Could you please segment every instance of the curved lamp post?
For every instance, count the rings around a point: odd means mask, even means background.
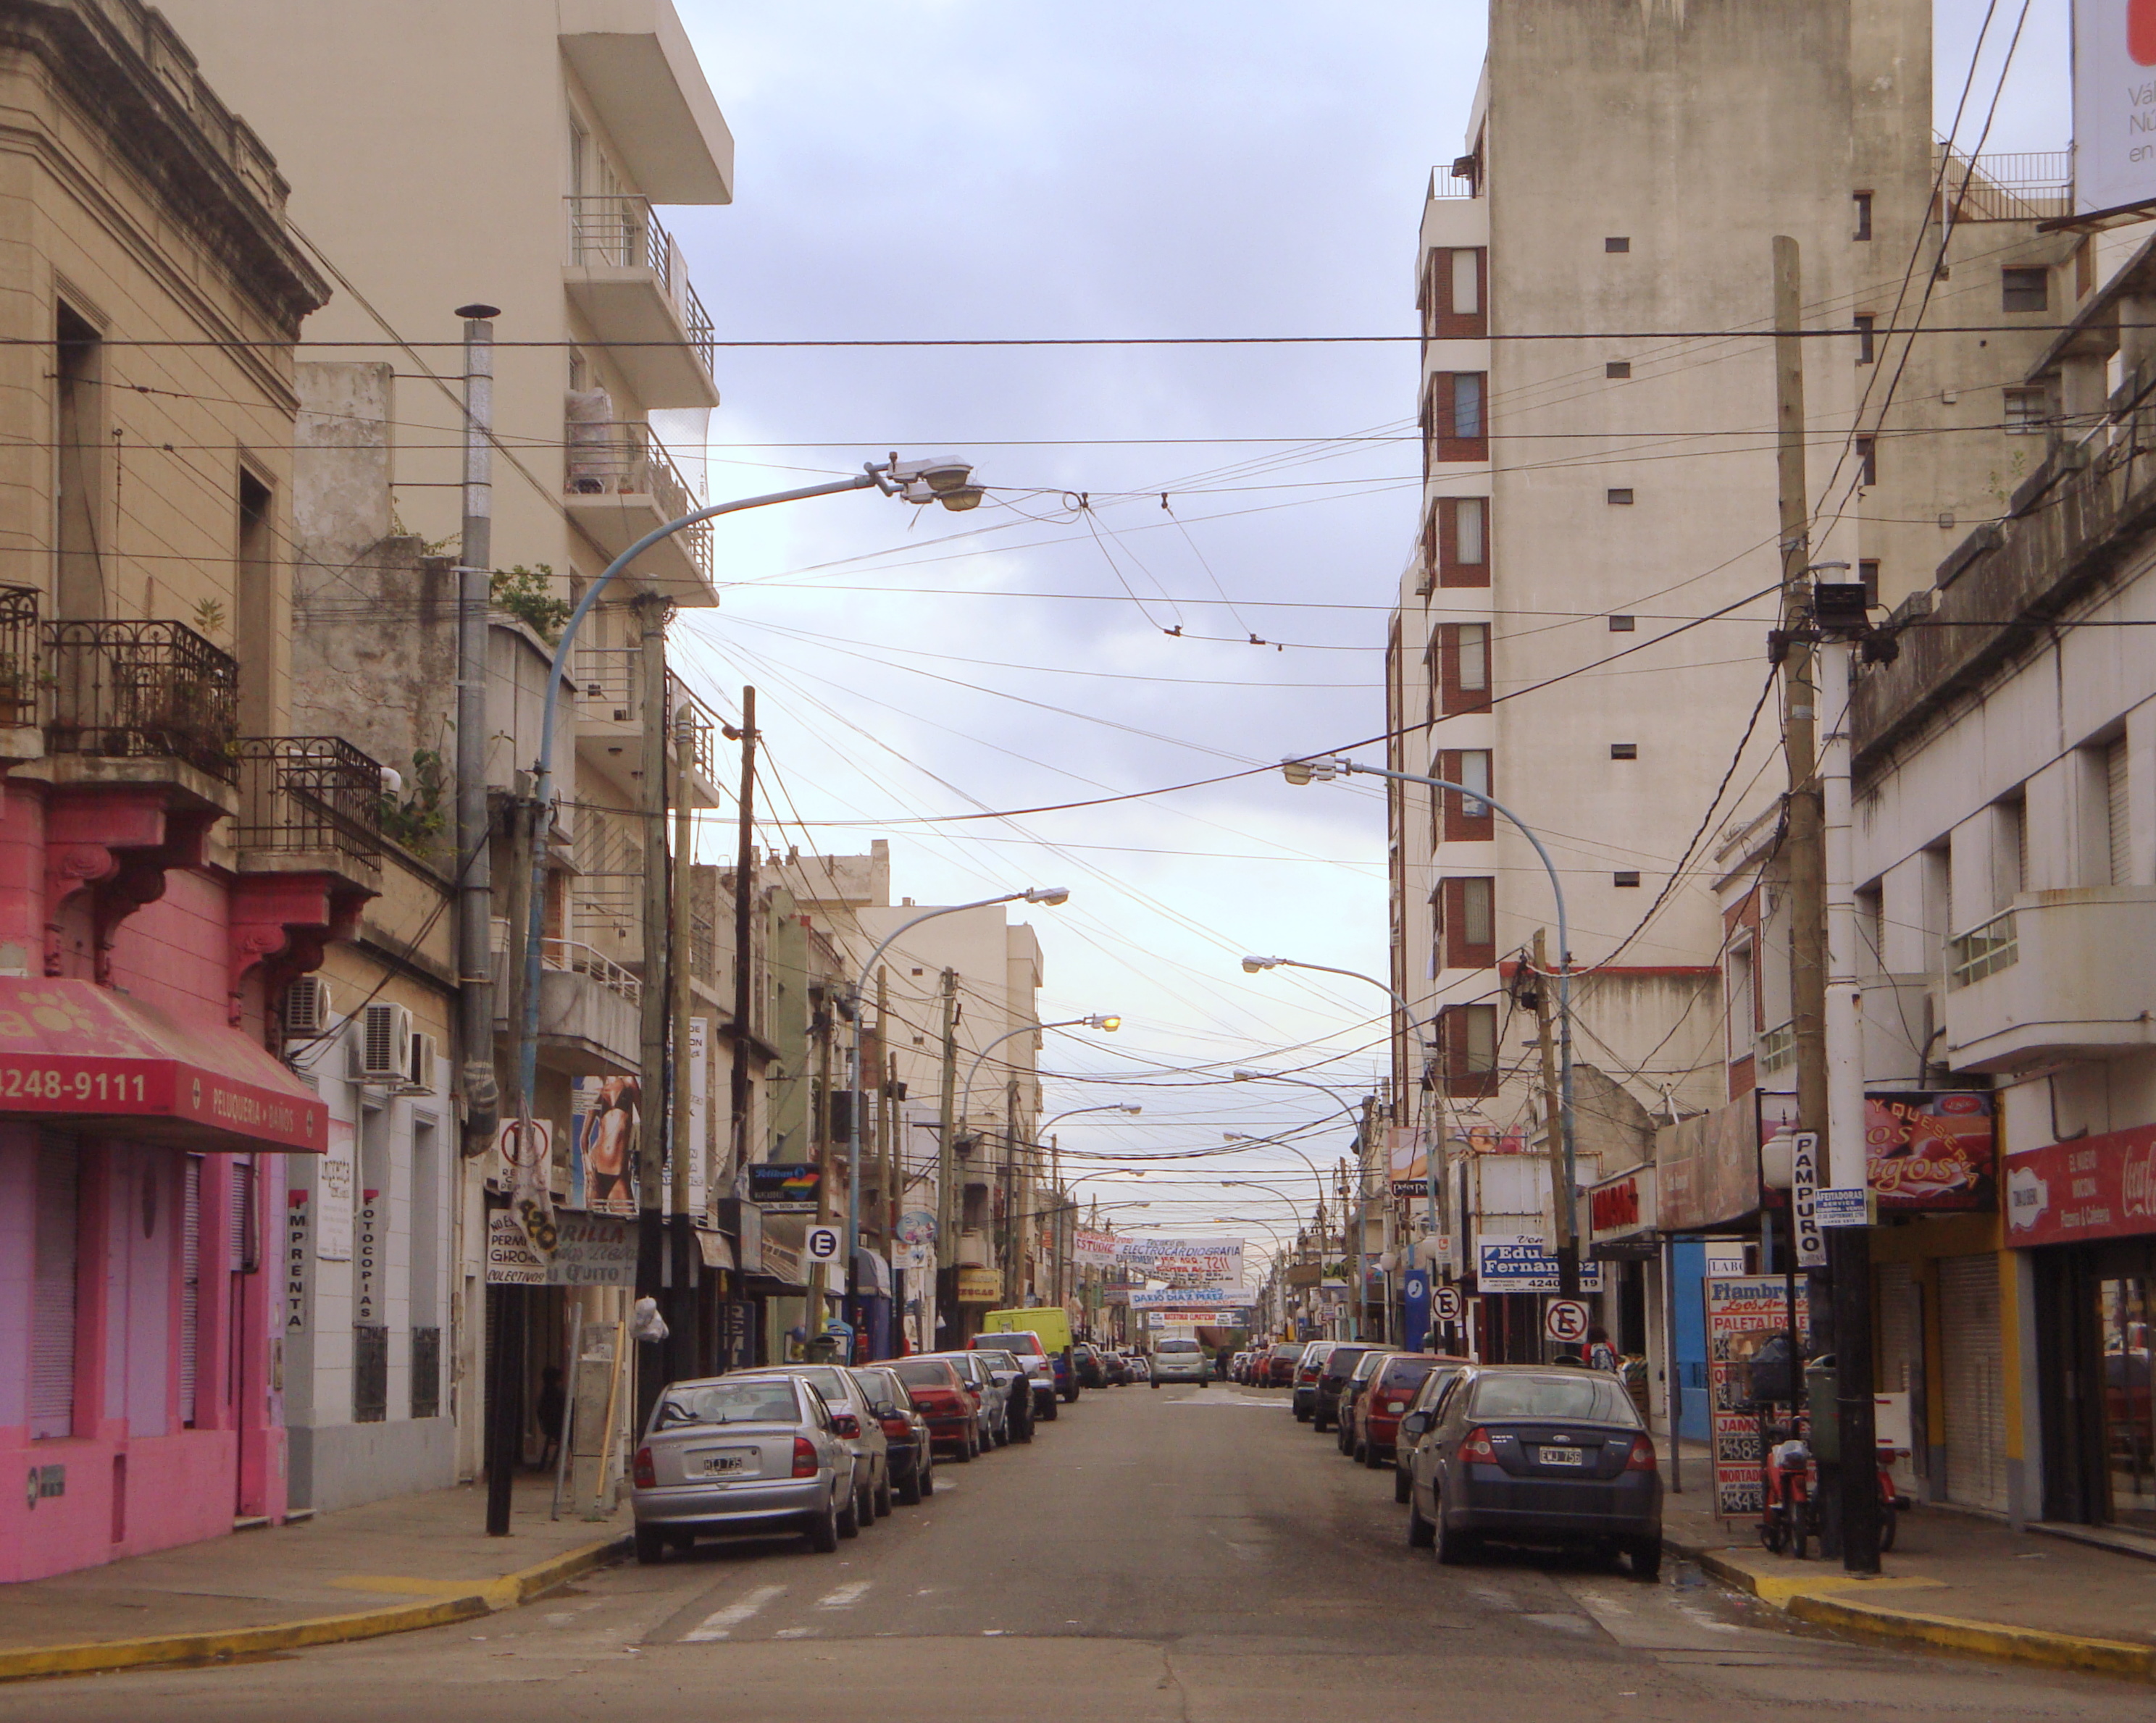
[[[1558,1250],[1561,1291],[1568,1297],[1577,1295],[1578,1244],[1570,978],[1572,965],[1566,902],[1559,874],[1541,838],[1518,815],[1483,790],[1433,777],[1366,765],[1343,756],[1315,756],[1281,762],[1287,782],[1299,786],[1354,774],[1371,775],[1458,793],[1496,810],[1527,838],[1548,874],[1554,900],[1558,948],[1556,973],[1559,1028],[1560,1097],[1556,1127],[1563,1155],[1565,1242]]]
[[[1055,907],[1068,901],[1069,889],[1060,887],[1028,888],[965,904],[933,907],[908,919],[886,936],[873,950],[849,986],[849,1013],[855,1027],[849,1056],[850,1112],[848,1137],[849,1193],[844,1285],[850,1290],[855,1273],[859,1234],[860,1176],[860,1007],[865,983],[883,955],[903,934],[927,921],[947,915],[1019,901]],[[938,1249],[942,1250],[947,1180],[938,1177]]]

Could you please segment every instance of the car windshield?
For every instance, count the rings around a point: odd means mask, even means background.
[[[1403,1391],[1418,1386],[1436,1367],[1433,1361],[1394,1359],[1386,1364],[1378,1379],[1380,1387]]]
[[[979,1349],[976,1355],[993,1370],[1018,1371],[1022,1368],[1018,1361],[1011,1353],[999,1349],[994,1350]]]
[[[850,1372],[865,1398],[873,1404],[887,1402],[902,1397],[895,1392],[895,1386],[891,1377],[883,1371],[856,1370]]]
[[[998,1344],[1000,1348],[1018,1354],[1037,1356],[1045,1355],[1045,1348],[1038,1335],[1029,1331],[1013,1331],[998,1334]]]
[[[1584,1372],[1574,1375],[1486,1376],[1476,1382],[1469,1415],[1479,1419],[1532,1418],[1573,1419],[1637,1426],[1638,1420],[1629,1396],[1614,1378]]]
[[[810,1383],[829,1403],[835,1404],[847,1397],[848,1372],[834,1367],[797,1367],[788,1372]]]
[[[951,1386],[952,1368],[943,1361],[901,1361],[891,1367],[901,1381],[909,1386],[927,1387],[947,1387]]]
[[[1198,1342],[1194,1340],[1182,1339],[1171,1339],[1160,1341],[1156,1349],[1160,1354],[1194,1353],[1200,1350]]]
[[[655,1428],[680,1426],[801,1422],[801,1413],[790,1381],[768,1379],[758,1382],[723,1382],[706,1386],[677,1387],[668,1390],[660,1403]]]

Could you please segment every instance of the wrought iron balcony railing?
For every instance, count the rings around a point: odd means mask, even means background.
[[[242,739],[236,743],[242,800],[235,839],[241,849],[290,853],[334,851],[362,861],[377,862],[382,854],[382,770],[379,763],[339,737],[260,737]]]
[[[178,759],[228,784],[237,781],[237,665],[234,658],[180,622],[166,620],[49,622],[42,626],[51,695],[46,741],[50,752],[117,758]]]
[[[42,655],[38,618],[38,593],[35,588],[0,586],[0,726],[29,726],[37,724]]]
[[[571,261],[583,267],[647,268],[651,270],[682,320],[691,346],[708,373],[715,366],[715,329],[690,280],[680,248],[651,211],[648,200],[629,193],[569,197]]]

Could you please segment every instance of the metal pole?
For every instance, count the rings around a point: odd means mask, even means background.
[[[737,818],[737,846],[734,892],[735,967],[733,1003],[735,1034],[730,1087],[730,1159],[734,1175],[740,1177],[751,1159],[748,1132],[749,1089],[747,1060],[752,1033],[752,926],[755,859],[752,812],[755,792],[756,690],[749,685],[743,689],[740,739],[742,758]]]
[[[464,1153],[473,1156],[490,1147],[501,1108],[495,1071],[490,926],[492,898],[486,772],[486,663],[491,583],[491,439],[494,306],[475,304],[458,308],[463,324],[465,373],[462,532],[458,582],[456,720],[457,943],[463,1093],[467,1105]]]
[[[666,1067],[669,890],[666,862],[667,759],[670,751],[667,722],[668,689],[665,631],[670,606],[665,598],[646,593],[634,602],[639,641],[641,744],[642,900],[638,1171],[639,1209],[638,1295],[654,1297],[665,1310],[674,1276],[668,1255],[661,1209],[671,1208],[671,1192],[666,1188]],[[638,1348],[633,1401],[635,1428],[643,1428],[658,1397],[671,1346],[670,1320],[669,1341],[660,1348]]]
[[[573,1441],[574,1419],[580,1363],[583,1307],[580,1302],[572,1305],[570,1336],[564,1372],[564,1399],[561,1425],[555,1433],[557,1444],[557,1463],[551,1520],[559,1520]]]
[[[952,1326],[956,1328],[956,1222],[959,1211],[954,1198],[955,1161],[953,1138],[957,1050],[957,971],[947,967],[942,972],[942,1038],[939,1110],[937,1250],[937,1309],[932,1311],[928,1337],[930,1351],[939,1346],[936,1321],[947,1294],[952,1299]]]
[[[690,1070],[691,960],[693,944],[693,819],[690,792],[696,722],[685,700],[674,718],[671,778],[675,804],[668,964],[671,1053],[670,1115],[674,1174],[675,1312],[670,1344],[674,1375],[701,1375],[706,1367],[701,1319],[701,1269],[695,1228],[707,1217],[691,1210],[690,1200],[698,1168],[705,1170],[706,1202],[709,1200],[708,1168],[703,1163],[706,1146],[693,1136],[691,1104],[694,1085]]]

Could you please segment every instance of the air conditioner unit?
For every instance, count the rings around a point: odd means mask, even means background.
[[[351,1044],[351,1073],[353,1079],[365,1083],[390,1084],[404,1082],[408,1074],[412,1030],[410,1009],[399,1004],[377,1003],[367,1005],[359,1015],[357,1033]]]
[[[411,1034],[409,1043],[410,1052],[407,1078],[407,1089],[414,1095],[431,1095],[436,1093],[438,1085],[437,1068],[439,1055],[439,1039],[431,1033],[415,1031]]]
[[[319,1037],[329,1032],[331,1015],[331,992],[329,983],[318,975],[310,974],[297,977],[285,987],[279,1010],[286,1035],[296,1037]]]

